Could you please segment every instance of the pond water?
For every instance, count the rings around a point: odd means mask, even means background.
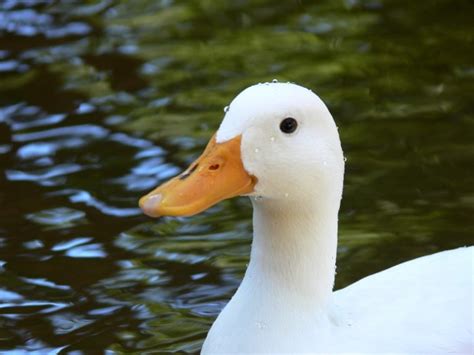
[[[1,354],[29,352],[46,353],[198,353],[209,326],[235,290],[245,270],[251,239],[251,208],[246,198],[228,200],[195,217],[150,220],[137,209],[138,198],[162,181],[180,172],[199,154],[223,117],[223,109],[238,92],[253,83],[276,80],[296,82],[313,89],[326,101],[338,124],[347,161],[344,197],[340,217],[337,288],[407,259],[472,243],[472,217],[474,210],[474,128],[472,95],[474,88],[473,28],[474,4],[470,1],[347,0],[335,1],[253,1],[91,0],[87,1],[5,0],[0,2],[0,345]]]

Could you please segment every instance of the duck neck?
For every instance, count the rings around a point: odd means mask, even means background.
[[[340,198],[329,201],[303,204],[291,201],[253,201],[254,209],[253,219],[254,229],[251,258],[243,283],[247,283],[265,300],[272,300],[284,303],[291,299],[306,309],[323,310],[330,299],[334,283],[337,242],[337,224]]]

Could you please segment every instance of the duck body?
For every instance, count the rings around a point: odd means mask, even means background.
[[[473,280],[472,275],[474,248],[470,247],[442,252],[408,261],[365,278],[343,289],[333,292],[325,304],[304,297],[308,290],[305,284],[299,284],[281,283],[254,277],[250,266],[240,287],[214,323],[203,346],[202,354],[247,353],[297,354],[302,353],[386,353],[409,354],[439,354],[443,353],[472,354],[474,349],[473,340]],[[317,273],[308,273],[308,277],[318,278]]]
[[[474,251],[473,247],[464,247],[414,259],[367,277],[349,286],[334,293],[334,318],[339,320],[332,341],[338,341],[344,351],[373,352],[421,353],[429,354],[444,353],[472,354],[474,349],[473,326],[473,279],[472,275]]]
[[[363,279],[341,290],[333,292],[338,234],[338,215],[342,194],[345,163],[337,127],[325,104],[311,91],[295,84],[267,83],[248,87],[232,101],[221,125],[202,155],[185,172],[152,191],[140,200],[140,205],[146,214],[155,217],[164,215],[183,216],[195,214],[224,199],[240,195],[250,196],[253,207],[253,237],[250,261],[243,280],[236,293],[218,317],[208,334],[202,349],[202,354],[294,353],[342,353],[473,353],[473,247],[443,252],[404,263]]]
[[[246,298],[255,296],[239,292],[235,295],[213,325],[203,348],[203,354],[240,353],[373,353],[424,354],[446,353],[472,354],[473,347],[472,320],[472,280],[457,271],[472,267],[473,247],[443,252],[409,261],[363,279],[333,294],[333,304],[325,310],[305,309],[299,305],[268,302],[268,297],[260,304],[253,298],[251,302]],[[459,296],[459,289],[468,289]],[[439,273],[433,278],[433,268]],[[448,270],[444,265],[450,265]]]

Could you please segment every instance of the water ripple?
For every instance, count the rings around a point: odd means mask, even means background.
[[[36,301],[26,301],[21,303],[4,303],[0,304],[0,312],[3,316],[7,316],[10,318],[24,317],[31,313],[35,312],[43,314],[48,313],[52,313],[70,306],[69,304],[58,302]]]
[[[78,164],[58,164],[58,165],[45,169],[41,169],[34,172],[27,172],[16,170],[6,170],[6,175],[9,180],[14,181],[30,181],[47,186],[60,185],[65,182],[62,180],[52,180],[55,178],[75,173],[84,169],[84,167]]]
[[[43,278],[32,278],[22,277],[21,280],[33,285],[45,287],[52,288],[60,290],[68,290],[72,289],[69,286],[65,285],[60,285],[53,282],[45,279]]]
[[[64,114],[53,114],[51,115],[46,115],[43,117],[38,117],[38,115],[35,116],[31,121],[27,122],[13,122],[11,125],[12,129],[16,131],[19,130],[23,130],[35,127],[42,126],[53,125],[59,123],[65,119],[66,115]]]
[[[66,256],[74,258],[104,258],[108,255],[104,250],[102,245],[98,243],[91,244],[85,244],[76,246],[68,249],[65,254]]]
[[[85,213],[82,211],[66,207],[58,207],[52,209],[42,210],[38,212],[27,214],[26,217],[27,219],[39,224],[48,226],[56,228],[64,228],[79,224],[85,222]]]
[[[69,200],[73,203],[82,203],[88,206],[95,208],[101,212],[106,215],[120,217],[126,217],[135,216],[141,214],[141,210],[137,207],[138,208],[122,208],[109,205],[92,196],[92,194],[88,192],[83,190],[69,189],[64,190],[56,191],[49,194],[51,196],[57,196],[64,195],[69,196]]]
[[[116,142],[133,147],[141,149],[147,149],[151,147],[158,150],[160,148],[156,147],[153,147],[153,143],[148,140],[143,139],[131,136],[127,134],[123,133],[115,133],[111,135],[110,135],[109,139]]]
[[[103,127],[95,125],[85,124],[87,125],[81,125],[62,127],[30,133],[16,134],[13,136],[13,140],[17,142],[21,142],[37,140],[57,137],[62,136],[82,136],[96,139],[100,139],[105,137],[109,134],[109,130]]]

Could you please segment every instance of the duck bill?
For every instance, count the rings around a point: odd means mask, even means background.
[[[225,199],[253,192],[256,182],[256,178],[248,174],[244,168],[241,157],[241,135],[223,143],[217,143],[214,134],[202,155],[194,162],[184,172],[158,187],[140,199],[139,204],[144,213],[151,217],[170,216],[190,216],[203,211]]]

